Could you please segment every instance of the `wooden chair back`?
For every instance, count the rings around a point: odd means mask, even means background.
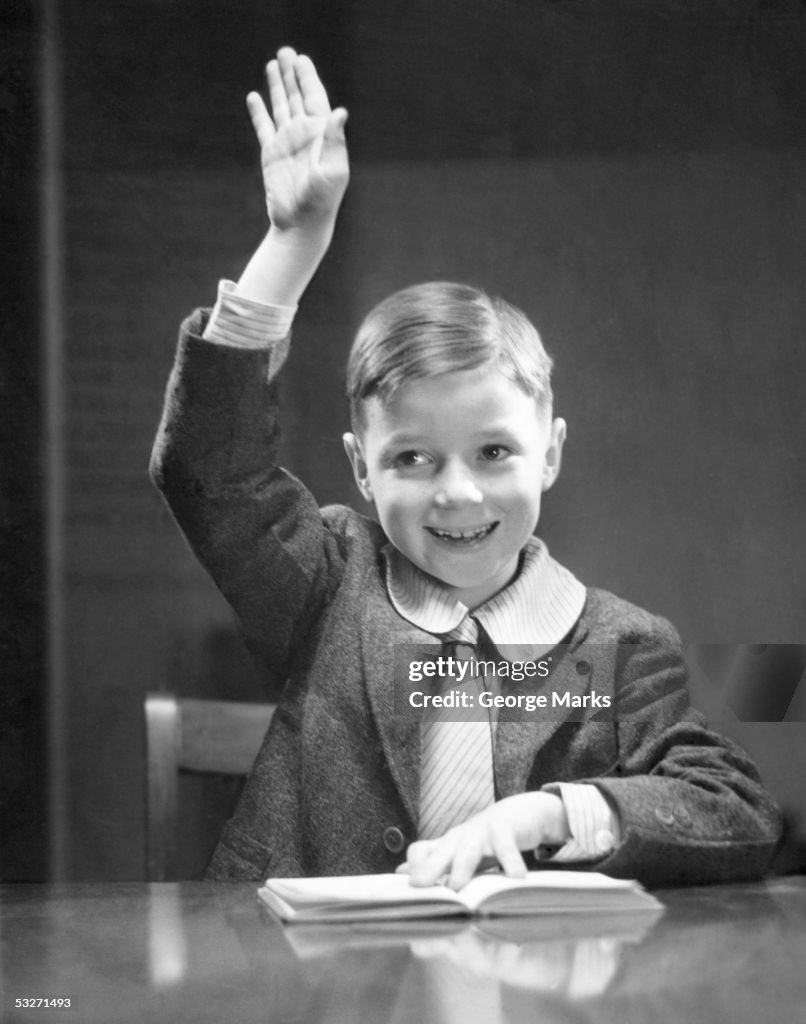
[[[269,726],[276,705],[197,699],[179,699],[173,694],[152,692],[145,696],[145,716],[147,776],[147,868],[149,880],[165,881],[176,852],[179,784],[179,771],[245,775],[249,773]]]

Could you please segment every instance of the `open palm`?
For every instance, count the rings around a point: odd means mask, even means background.
[[[349,166],[344,133],[346,111],[341,108],[332,111],[326,92],[310,59],[296,54],[291,48],[283,48],[267,68],[272,117],[258,93],[249,93],[247,105],[261,149],[261,163],[268,211],[273,227],[284,230],[334,219],[349,180]]]

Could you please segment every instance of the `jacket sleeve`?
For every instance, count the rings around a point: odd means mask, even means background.
[[[651,628],[619,642],[615,694],[620,767],[613,776],[591,780],[610,801],[620,815],[622,838],[616,850],[595,868],[614,875],[635,877],[650,885],[721,882],[761,877],[768,868],[781,832],[780,812],[762,787],[755,765],[739,747],[707,728],[702,716],[690,706],[687,687],[687,672],[678,635],[667,621],[651,617]]]
[[[279,682],[284,680],[299,637],[309,631],[340,580],[343,562],[338,539],[327,529],[315,500],[301,482],[277,465],[280,432],[277,420],[276,384],[268,381],[270,350],[243,349],[210,343],[201,338],[207,314],[199,310],[181,326],[177,355],[167,388],[162,420],[152,453],[150,471],[193,551],[238,615],[250,644]]]

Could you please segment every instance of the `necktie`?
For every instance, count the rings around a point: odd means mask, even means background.
[[[462,823],[494,802],[493,754],[490,722],[487,716],[480,720],[479,710],[464,714],[456,709],[428,708],[425,713],[421,727],[421,770],[419,839],[437,838],[454,826]],[[475,621],[468,616],[454,631],[447,635],[444,654],[451,654],[457,660],[467,660],[476,655],[477,629]],[[477,701],[477,690],[471,685],[468,690]],[[449,679],[447,689],[457,682]]]

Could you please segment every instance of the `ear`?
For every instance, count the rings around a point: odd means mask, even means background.
[[[556,418],[551,422],[549,439],[546,450],[542,486],[543,491],[548,490],[556,480],[560,471],[562,459],[562,452],[567,434],[566,422],[560,418]]]
[[[344,448],[351,465],[357,487],[366,501],[371,502],[372,498],[371,488],[368,477],[368,470],[366,460],[363,453],[359,439],[352,432],[343,433]]]

